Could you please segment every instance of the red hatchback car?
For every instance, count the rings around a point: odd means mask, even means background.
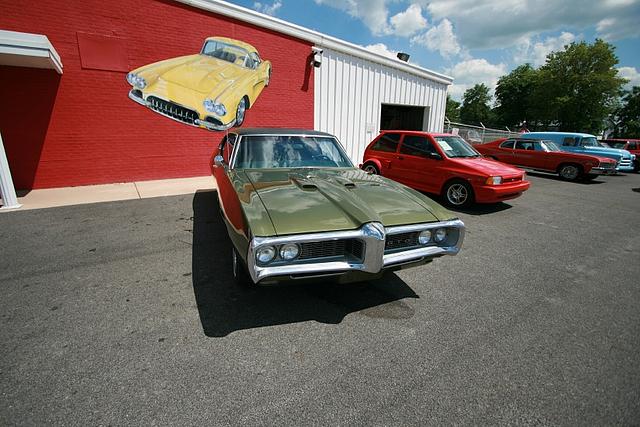
[[[522,170],[493,160],[483,158],[473,147],[458,136],[447,134],[429,133],[414,131],[384,131],[371,142],[365,151],[361,168],[370,173],[379,174],[425,192],[441,195],[448,204],[455,207],[465,207],[474,203],[494,203],[518,197],[529,188],[530,184]]]

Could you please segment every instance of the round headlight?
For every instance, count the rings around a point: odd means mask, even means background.
[[[219,116],[223,116],[226,115],[226,109],[223,104],[219,103],[218,103],[208,98],[203,101],[203,107],[204,107],[206,111],[213,113]]]
[[[437,242],[441,242],[445,240],[447,236],[447,232],[446,229],[442,228],[440,228],[435,231],[435,235],[434,237],[436,241]]]
[[[276,254],[276,249],[272,246],[266,246],[259,248],[256,252],[256,258],[258,262],[263,263],[267,263],[271,261],[275,258]]]
[[[280,255],[282,259],[287,260],[292,260],[296,258],[299,254],[300,250],[298,245],[296,244],[284,244],[280,249]]]
[[[424,245],[428,244],[430,242],[432,234],[430,230],[425,230],[421,231],[418,237],[418,240],[419,244]]]
[[[132,73],[128,73],[126,77],[128,83],[133,86],[135,85],[135,78],[136,76]]]
[[[135,84],[139,89],[143,89],[145,88],[147,84],[144,78],[139,76],[136,76],[136,84]]]

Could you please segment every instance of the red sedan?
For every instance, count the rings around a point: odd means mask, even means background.
[[[485,155],[499,161],[538,171],[557,173],[565,180],[592,179],[601,174],[615,174],[616,163],[613,159],[590,155],[567,152],[561,150],[551,141],[521,138],[511,138],[509,139],[500,139],[489,143],[476,145],[476,150]]]
[[[522,170],[491,160],[483,158],[472,146],[456,135],[406,131],[384,131],[371,142],[365,151],[362,169],[370,173],[379,174],[425,192],[441,195],[448,204],[455,207],[465,207],[473,203],[494,203],[518,197],[529,188],[530,184]]]

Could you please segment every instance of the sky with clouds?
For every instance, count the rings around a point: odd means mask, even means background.
[[[550,52],[562,50],[565,45],[575,41],[593,42],[597,37],[614,44],[619,61],[618,68],[621,76],[630,80],[629,87],[640,83],[640,0],[262,0],[231,0],[236,4],[262,12],[368,48],[373,51],[394,57],[398,51],[410,53],[413,64],[452,76],[455,80],[448,92],[456,99],[460,99],[465,90],[477,83],[484,83],[493,88],[498,78],[525,62],[540,67]]]

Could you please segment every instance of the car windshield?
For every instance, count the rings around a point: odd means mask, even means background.
[[[607,146],[607,145],[612,148],[623,149],[625,149],[624,148],[626,144],[625,142],[621,142],[607,141],[606,143],[602,143],[603,146]]]
[[[317,167],[354,167],[335,138],[320,136],[267,135],[263,136],[255,136],[244,136],[240,141],[235,162],[235,168],[294,168]]]
[[[434,138],[447,157],[452,158],[466,158],[481,157],[481,155],[468,143],[461,138],[456,136],[435,136]]]
[[[229,44],[214,40],[208,40],[205,44],[202,50],[202,54],[244,67],[246,67],[246,59],[249,54],[245,49]]]
[[[597,141],[595,137],[583,137],[581,141],[581,145],[583,146],[590,147],[600,147],[600,145]]]

